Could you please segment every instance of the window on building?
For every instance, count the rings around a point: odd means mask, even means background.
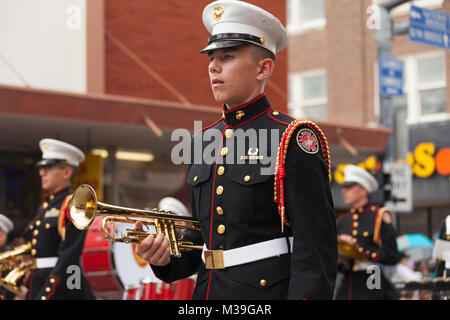
[[[447,90],[445,54],[441,51],[430,53],[401,57],[404,62],[404,98],[393,98],[394,112],[399,111],[402,115],[400,118],[406,115],[408,124],[412,124],[422,122],[450,120],[450,115],[447,111],[447,103],[446,92]]]
[[[420,100],[420,115],[426,115],[442,113],[446,113],[446,81],[445,62],[443,54],[442,55],[420,58],[417,61],[417,68],[418,74],[417,83],[417,87]]]
[[[445,120],[449,118],[446,108],[446,72],[445,57],[443,52],[435,52],[421,55],[411,56],[405,58],[405,66],[408,76],[408,80],[405,84],[405,91],[410,93],[407,100],[408,106],[408,123],[414,123],[428,121],[436,121]]]
[[[287,10],[287,28],[289,32],[299,32],[308,31],[312,29],[319,29],[324,27],[326,22],[325,17],[325,0],[287,0],[286,6]]]
[[[291,115],[297,118],[301,118],[319,120],[327,120],[327,78],[324,70],[320,70],[316,71],[303,73],[297,73],[289,76],[289,111]]]

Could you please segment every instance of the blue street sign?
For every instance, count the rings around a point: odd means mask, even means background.
[[[403,76],[404,62],[386,55],[382,55],[379,59],[380,88],[380,92],[382,96],[399,97],[403,97]]]
[[[439,11],[420,8],[415,6],[411,6],[409,18],[409,40],[428,45],[436,46],[442,48],[449,49],[450,47],[449,41],[450,33],[450,15]]]

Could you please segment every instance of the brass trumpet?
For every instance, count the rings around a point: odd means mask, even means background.
[[[353,259],[359,261],[363,261],[367,260],[367,258],[353,246],[339,239],[338,240],[338,251],[339,255],[341,255],[352,258]]]
[[[0,271],[12,269],[6,276],[0,279],[0,286],[18,295],[20,291],[20,286],[22,279],[28,271],[36,268],[36,263],[34,258],[30,254],[31,249],[32,245],[28,241],[28,243],[18,246],[12,250],[6,251],[0,254]]]
[[[128,243],[135,242],[139,242],[146,238],[151,232],[133,229],[128,229],[122,234],[118,233],[114,223],[125,223],[134,224],[139,221],[145,226],[153,226],[156,230],[156,234],[163,233],[170,242],[170,254],[176,257],[181,257],[181,251],[190,251],[194,249],[202,250],[203,246],[196,245],[183,239],[182,230],[191,230],[200,231],[200,225],[198,221],[191,217],[184,217],[177,215],[173,212],[154,209],[150,211],[110,205],[97,201],[96,193],[91,186],[85,184],[78,187],[73,194],[69,207],[71,217],[74,224],[79,230],[87,230],[97,216],[105,216],[102,222],[103,237],[112,242],[123,242]]]

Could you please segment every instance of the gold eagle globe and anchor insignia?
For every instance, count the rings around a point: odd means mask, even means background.
[[[220,19],[224,12],[224,8],[223,10],[222,6],[218,5],[214,8],[214,20],[216,21],[220,20]]]

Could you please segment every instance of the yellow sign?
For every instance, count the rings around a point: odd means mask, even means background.
[[[407,163],[411,165],[411,171],[414,176],[421,178],[429,178],[435,171],[442,176],[450,176],[450,148],[445,147],[437,151],[433,142],[422,142],[415,147],[414,152],[408,152],[406,159],[400,159],[395,162],[400,163]],[[377,160],[375,156],[371,156],[363,162],[358,164],[358,166],[374,174],[381,169],[381,164],[379,160]],[[344,168],[349,164],[338,164],[334,173],[334,178],[337,183],[342,184],[344,181],[344,173],[343,175]]]
[[[375,174],[381,167],[380,161],[377,160],[375,156],[369,156],[364,162],[357,164],[357,165],[363,169],[367,170],[373,174]],[[345,167],[350,164],[338,164],[334,173],[334,178],[337,183],[342,184],[344,181],[344,171]]]
[[[80,164],[76,175],[73,180],[72,185],[72,189],[74,190],[82,184],[88,184],[93,187],[96,193],[98,201],[103,201],[103,161],[101,156],[99,155],[88,154],[84,162]]]
[[[409,152],[406,160],[401,160],[398,162],[406,162],[410,164],[412,168],[412,173],[418,177],[423,178],[427,178],[431,176],[436,170],[438,174],[444,176],[450,176],[450,148],[442,148],[437,151],[434,143],[430,142],[424,142],[419,144],[415,148],[414,153]]]

